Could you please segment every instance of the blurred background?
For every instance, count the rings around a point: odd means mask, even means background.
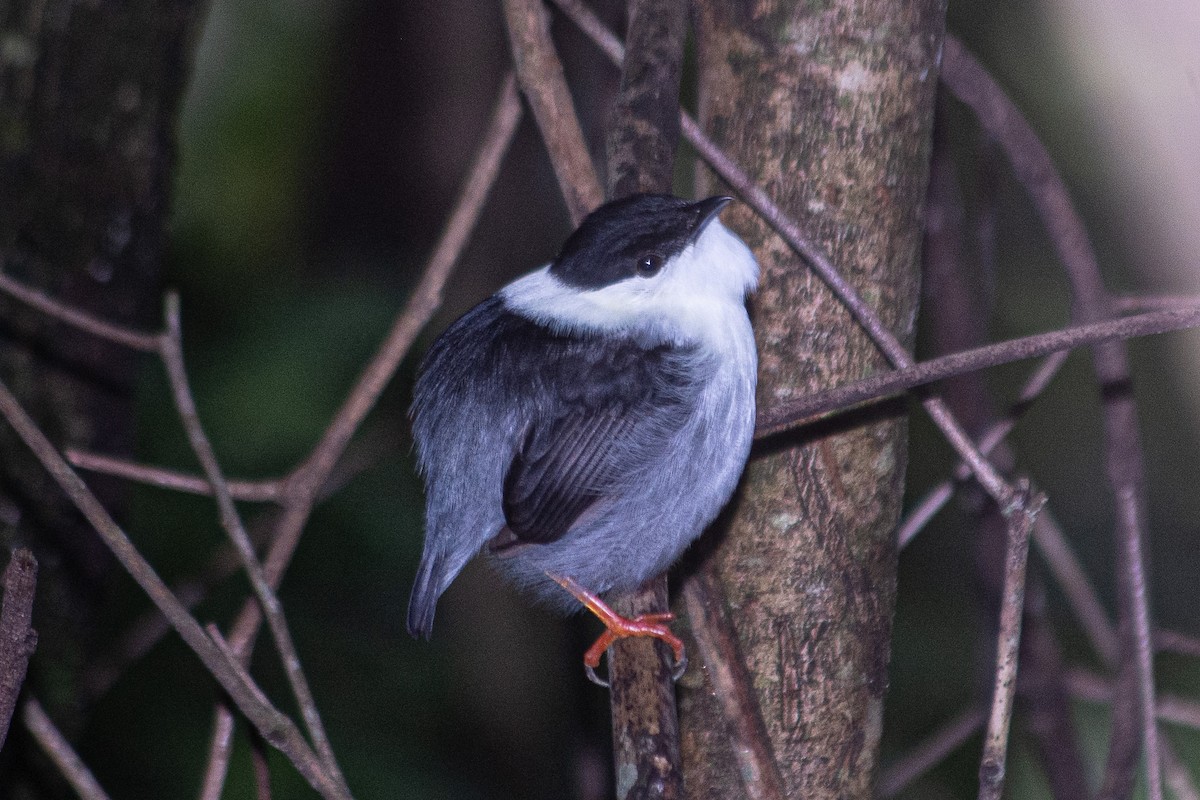
[[[201,413],[228,475],[279,476],[308,451],[408,295],[460,187],[509,59],[499,5],[468,0],[322,3],[314,0],[214,1],[208,15],[182,120],[167,284],[181,292],[187,357]],[[367,422],[366,466],[316,512],[281,589],[298,647],[349,783],[359,798],[596,798],[609,796],[607,696],[583,679],[579,656],[597,628],[590,620],[561,621],[529,607],[480,564],[470,566],[442,600],[432,643],[415,642],[404,633],[404,611],[421,544],[422,492],[413,472],[406,413],[417,352]],[[1110,288],[1136,292],[1197,291],[1200,279],[1200,6],[1185,2],[1036,2],[952,4],[949,24],[1007,89],[1048,144],[1088,224]],[[984,674],[968,510],[952,505],[903,554],[885,730],[885,763],[963,708],[979,691]],[[181,643],[168,637],[77,716],[79,751],[114,797],[188,797],[200,784],[211,721],[213,686]],[[1196,577],[1200,572],[1196,386],[1200,335],[1176,334],[1132,344],[1133,365],[1147,454],[1154,614],[1164,626],[1199,635]],[[994,336],[1016,336],[1066,324],[1068,293],[1041,227],[1021,189],[963,109],[948,101],[943,110],[970,221],[994,213],[995,243],[979,285],[995,297]],[[1035,477],[1112,611],[1112,515],[1104,481],[1100,421],[1088,357],[1079,353],[1014,434],[1019,469]],[[526,118],[439,314],[416,350],[459,314],[511,278],[551,258],[570,226],[537,132]],[[139,487],[129,526],[141,548],[171,582],[193,579],[222,539],[211,502]],[[554,31],[594,154],[602,154],[603,126],[618,74],[566,20],[556,16]],[[193,471],[158,365],[148,361],[139,382],[139,460]],[[979,749],[977,737],[903,795],[926,798],[974,796]],[[950,451],[915,413],[909,482],[913,498],[950,473]],[[100,642],[115,641],[148,604],[126,575],[113,571],[106,585]],[[1018,734],[1009,768],[1009,797],[1040,798],[1049,794]],[[247,590],[243,577],[218,580],[197,610],[202,621],[231,619]],[[1091,768],[1099,775],[1107,739],[1104,707],[1079,702],[1075,707]],[[1073,663],[1099,666],[1053,588],[1048,599]],[[1158,661],[1162,689],[1200,693],[1198,664],[1166,655]],[[227,798],[253,796],[247,739],[242,729]],[[254,670],[277,700],[288,696],[268,644],[260,644]],[[1029,364],[989,373],[997,404],[1012,400]],[[277,798],[308,797],[312,792],[275,757]],[[1200,735],[1168,727],[1185,760],[1200,771]],[[622,3],[606,0],[592,6],[619,29]],[[74,702],[42,689],[48,706]]]

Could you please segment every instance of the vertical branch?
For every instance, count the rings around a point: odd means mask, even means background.
[[[688,577],[683,589],[683,599],[706,679],[722,707],[732,754],[749,800],[783,800],[787,797],[782,777],[753,687],[753,681],[737,638],[737,630],[725,607],[723,594],[711,572],[712,564],[707,564]]]
[[[629,25],[619,93],[614,104],[607,138],[608,198],[615,199],[641,192],[670,192],[680,131],[679,93],[682,69],[683,46],[687,25],[686,4],[667,0],[629,0]]]
[[[999,800],[1002,793],[1006,768],[1008,739],[1014,698],[1016,693],[1028,553],[1031,529],[1045,499],[1039,495],[1031,495],[1026,486],[1023,499],[1012,507],[1004,510],[1008,518],[1008,538],[996,655],[996,664],[992,703],[985,736],[983,753],[979,773],[979,800]]]
[[[687,19],[686,4],[675,0],[631,0],[629,7],[629,37],[620,86],[607,137],[608,197],[614,199],[638,192],[670,192],[679,131],[679,90]],[[661,642],[638,638],[618,641],[609,651],[610,702],[618,799],[682,798],[678,715],[672,678],[673,656]],[[612,598],[616,610],[627,615],[660,612],[667,609],[668,592],[665,576],[659,576],[633,592]]]
[[[31,617],[37,577],[37,561],[27,548],[17,548],[12,554],[3,574],[3,603],[0,607],[0,749],[2,749],[25,676],[28,662],[36,647],[37,635],[31,626]]]

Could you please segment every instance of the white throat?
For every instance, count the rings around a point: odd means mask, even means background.
[[[738,336],[749,327],[744,305],[746,296],[756,288],[759,272],[757,263],[748,247],[716,219],[709,223],[698,238],[667,262],[657,275],[647,278],[634,276],[602,288],[586,290],[567,285],[550,274],[548,265],[505,286],[499,293],[511,309],[561,332],[633,335],[653,342],[707,345],[724,351],[732,331]]]

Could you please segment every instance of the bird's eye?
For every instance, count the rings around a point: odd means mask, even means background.
[[[643,277],[651,277],[657,274],[661,270],[665,263],[665,258],[661,255],[657,253],[649,253],[639,257],[636,268],[639,275]]]

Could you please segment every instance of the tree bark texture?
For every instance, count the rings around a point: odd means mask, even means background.
[[[686,6],[678,0],[632,0],[628,3],[629,23],[620,90],[613,106],[606,143],[609,200],[641,192],[671,193],[675,153],[679,137],[679,94],[687,20]],[[675,800],[682,796],[678,714],[672,674],[675,670],[674,657],[663,643],[644,638],[618,640],[608,651],[616,797],[620,800]],[[619,613],[629,616],[666,611],[668,594],[665,575],[650,579],[643,587],[608,598]]]
[[[157,312],[177,113],[187,74],[200,3],[193,0],[141,0],[119,3],[79,3],[68,0],[15,0],[0,7],[0,268],[56,299],[117,322],[154,328]],[[131,450],[134,405],[131,390],[137,355],[54,322],[6,297],[0,297],[0,373],[55,443],[119,454]],[[0,543],[26,542],[43,555],[43,578],[56,602],[44,609],[43,644],[51,651],[78,646],[88,593],[112,562],[102,545],[7,426],[0,426]],[[91,483],[108,507],[120,506],[119,482],[95,478]]]
[[[805,228],[902,340],[911,339],[917,306],[920,249],[935,92],[946,8],[940,0],[728,3],[698,0],[697,21],[702,125]],[[895,589],[894,529],[900,508],[907,453],[903,408],[892,404],[758,443],[726,531],[711,542],[706,569],[716,576],[734,624],[788,797],[869,799],[878,756]],[[884,359],[822,282],[744,206],[734,206],[724,216],[755,250],[764,274],[752,308],[760,355],[758,406],[764,408],[888,368]],[[705,685],[692,685],[681,696],[684,770],[689,797],[729,797],[743,794],[719,705]],[[702,176],[704,194],[725,190]]]

